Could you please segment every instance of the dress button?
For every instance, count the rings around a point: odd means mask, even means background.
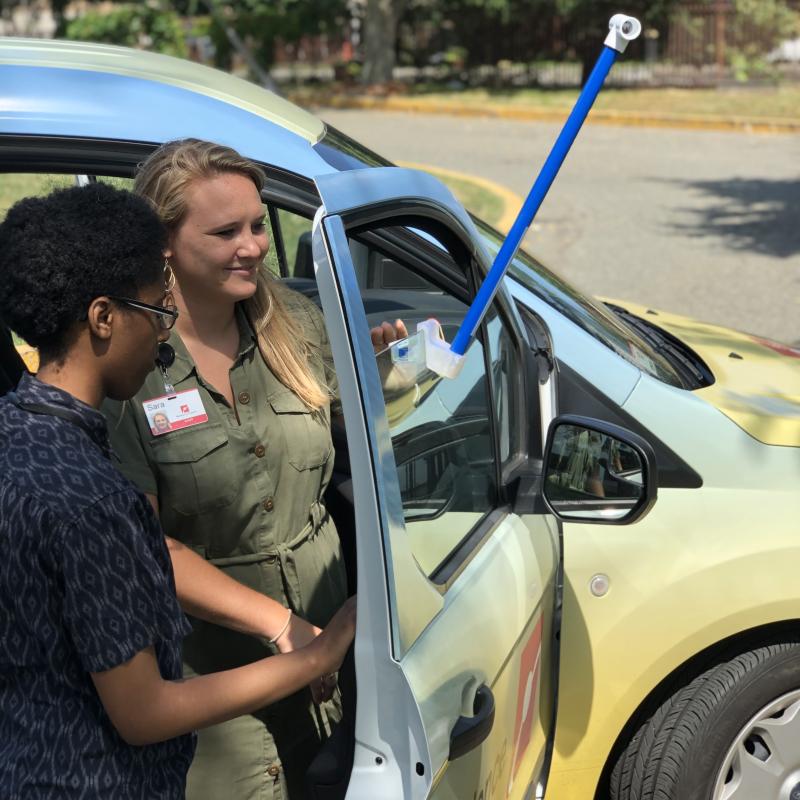
[[[275,777],[279,775],[280,771],[280,767],[274,764],[273,764],[268,767],[266,771],[269,776]]]
[[[271,497],[263,501],[262,505],[266,512],[271,512],[274,507],[274,503]]]
[[[265,454],[266,450],[265,446],[263,444],[259,444],[255,446],[253,451],[255,456],[258,458],[262,458]]]
[[[250,401],[250,394],[245,391],[239,393],[238,397],[238,401],[242,404],[248,404]]]

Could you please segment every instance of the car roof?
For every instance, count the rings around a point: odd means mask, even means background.
[[[0,134],[59,136],[159,143],[177,138],[192,137],[208,139],[232,146],[242,154],[309,177],[334,170],[313,148],[326,132],[323,121],[258,85],[187,60],[115,46],[70,41],[0,38]]]

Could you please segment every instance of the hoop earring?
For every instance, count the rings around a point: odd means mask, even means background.
[[[166,291],[172,291],[175,285],[176,281],[175,275],[171,265],[166,257],[164,262],[164,280],[165,278]]]

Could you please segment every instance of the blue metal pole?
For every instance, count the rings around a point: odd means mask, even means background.
[[[458,355],[464,355],[507,269],[518,249],[523,238],[558,172],[619,53],[611,47],[605,45],[578,99],[506,238],[497,254],[493,263],[451,345],[451,351]]]

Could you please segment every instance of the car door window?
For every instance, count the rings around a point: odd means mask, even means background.
[[[475,340],[466,352],[463,368],[457,377],[445,379],[424,368],[395,363],[391,348],[377,354],[406,527],[413,555],[426,575],[434,577],[472,530],[498,505],[498,464],[495,444],[492,390],[482,341]],[[351,239],[351,254],[368,322],[371,327],[401,319],[412,334],[418,322],[431,318],[439,321],[445,339],[451,342],[468,310],[467,304],[412,268],[363,243]],[[496,315],[488,327],[498,344],[496,362],[499,379],[495,388],[505,415],[508,375],[501,351],[502,327]],[[505,451],[509,452],[509,431],[507,419],[501,428]]]

